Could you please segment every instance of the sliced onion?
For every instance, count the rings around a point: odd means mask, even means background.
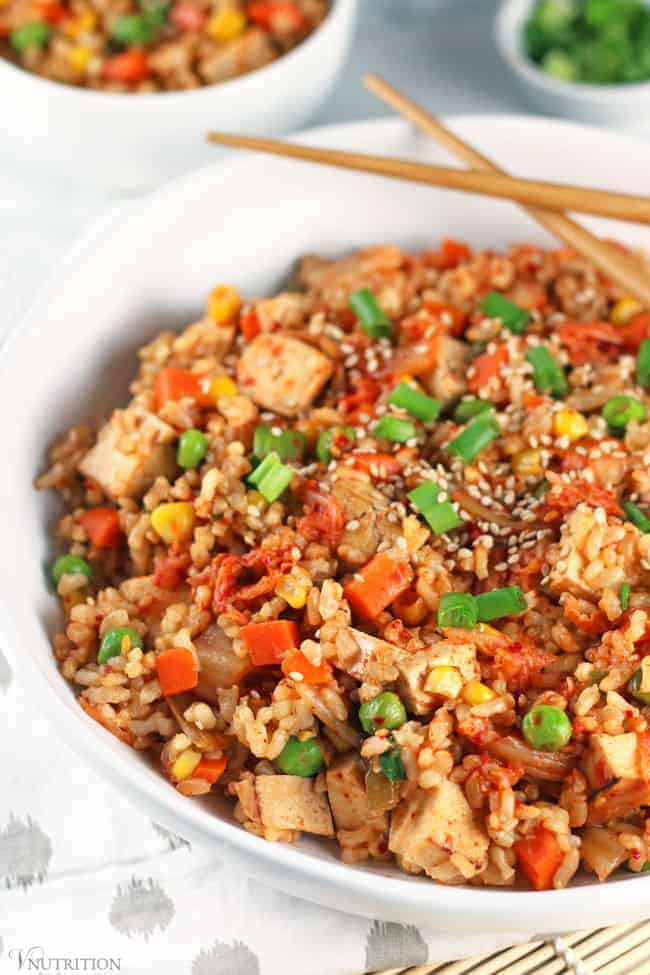
[[[395,807],[399,801],[401,793],[399,784],[390,782],[383,773],[370,768],[367,773],[365,780],[368,809],[373,814],[383,813]]]
[[[185,693],[166,698],[167,703],[180,728],[197,748],[203,752],[211,752],[221,748],[222,738],[217,734],[199,729],[184,718],[184,712],[194,701],[190,694]]]
[[[578,755],[577,749],[565,750],[556,753],[539,751],[532,748],[520,739],[510,736],[496,738],[485,744],[485,750],[490,754],[511,766],[523,768],[526,775],[540,780],[560,782],[564,780],[570,770],[574,768],[577,763]]]
[[[506,511],[488,507],[470,494],[464,488],[458,488],[453,495],[453,500],[457,502],[462,509],[478,520],[495,523],[500,526],[509,528],[514,531],[521,531],[528,530],[534,527],[534,522],[528,522],[515,518]]]

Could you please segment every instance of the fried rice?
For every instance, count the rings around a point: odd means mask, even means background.
[[[57,490],[65,509],[54,530],[54,580],[66,622],[53,639],[56,658],[86,714],[129,746],[151,754],[172,787],[188,798],[222,790],[242,827],[270,841],[294,842],[305,832],[335,839],[343,861],[395,860],[402,869],[440,882],[561,888],[582,868],[604,880],[622,865],[637,873],[650,865],[650,518],[650,422],[650,314],[571,252],[522,244],[501,255],[447,239],[437,249],[411,255],[394,246],[376,246],[337,260],[308,256],[299,262],[289,291],[247,302],[229,285],[213,289],[203,317],[179,334],[163,332],[141,350],[130,399],[97,430],[76,426],[55,442],[37,488]]]

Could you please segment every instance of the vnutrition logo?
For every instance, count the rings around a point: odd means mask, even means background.
[[[19,972],[110,972],[121,971],[121,958],[87,956],[83,957],[59,956],[46,956],[43,946],[33,946],[24,948],[11,948],[8,952],[7,958],[16,963]]]

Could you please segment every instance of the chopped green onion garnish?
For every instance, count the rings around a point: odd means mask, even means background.
[[[406,779],[406,775],[401,757],[401,752],[400,748],[396,747],[385,752],[379,756],[379,765],[385,777],[392,783]]]
[[[631,587],[629,583],[623,582],[620,587],[619,594],[619,600],[622,610],[627,610],[629,604],[629,600],[631,591]]]
[[[594,669],[590,672],[589,679],[589,683],[593,685],[594,684],[598,684],[610,673],[606,670],[600,669]]]
[[[629,501],[623,503],[623,508],[628,518],[638,529],[644,533],[650,532],[650,520],[642,510],[634,503]]]
[[[269,426],[261,425],[254,430],[253,453],[258,460],[263,460],[270,452],[275,452],[282,461],[298,460],[302,457],[306,444],[306,437],[300,431],[285,430],[275,435]]]
[[[515,334],[520,334],[524,333],[531,316],[528,312],[514,304],[497,292],[491,292],[480,303],[481,310],[490,318],[499,318],[505,328]]]
[[[487,622],[507,616],[515,615],[527,609],[527,602],[521,589],[516,586],[510,586],[483,593],[475,597],[478,610],[478,619],[482,622]]]
[[[609,399],[603,407],[601,412],[609,427],[611,432],[620,434],[624,431],[631,420],[642,422],[646,420],[646,408],[637,398],[625,395],[620,395]]]
[[[438,608],[437,621],[439,627],[451,627],[467,629],[474,629],[479,621],[477,601],[473,595],[465,593],[444,593],[441,597]]]
[[[482,413],[495,410],[491,402],[477,398],[461,400],[457,405],[454,411],[453,418],[456,423],[463,424],[469,421]]]
[[[349,304],[359,320],[362,328],[370,337],[376,338],[385,337],[390,338],[392,334],[392,326],[390,321],[379,305],[373,293],[368,289],[361,289],[352,293],[349,297]]]
[[[271,503],[277,499],[289,485],[293,477],[294,471],[281,463],[277,453],[269,453],[248,478],[249,482],[256,486],[267,502]]]
[[[431,422],[438,418],[441,407],[440,401],[432,398],[405,383],[400,383],[394,390],[387,402],[404,409],[412,416],[425,422]]]
[[[636,378],[639,385],[645,388],[650,388],[650,339],[642,339],[638,352],[636,363]]]
[[[463,524],[462,520],[449,500],[439,501],[438,498],[441,492],[440,488],[433,482],[428,481],[422,483],[408,494],[409,499],[415,508],[423,517],[429,526],[436,535],[445,533]]]
[[[485,412],[480,414],[456,437],[446,446],[449,451],[460,456],[465,463],[470,463],[475,456],[500,435],[500,427],[492,412]]]
[[[332,458],[331,450],[333,445],[340,451],[350,446],[355,442],[356,436],[355,428],[347,426],[334,427],[324,431],[318,437],[316,448],[316,456],[324,463],[329,463]]]
[[[376,437],[397,443],[404,443],[416,436],[416,429],[414,425],[411,421],[392,416],[383,416],[375,425],[373,429],[373,433]]]
[[[553,396],[558,398],[564,396],[568,391],[568,383],[563,370],[546,348],[542,346],[531,348],[526,352],[525,358],[533,367],[533,376],[535,385],[538,391],[543,394],[549,393]]]

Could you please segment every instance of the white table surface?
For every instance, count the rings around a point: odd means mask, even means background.
[[[388,114],[381,104],[361,87],[360,79],[366,71],[375,70],[400,85],[439,114],[521,111],[528,110],[498,59],[492,40],[491,27],[498,0],[361,0],[361,14],[352,56],[337,87],[311,124],[318,125]],[[96,191],[78,188],[74,183],[53,185],[51,177],[45,169],[36,179],[21,172],[20,166],[1,163],[0,172],[0,339],[17,322],[59,255],[116,199]]]

